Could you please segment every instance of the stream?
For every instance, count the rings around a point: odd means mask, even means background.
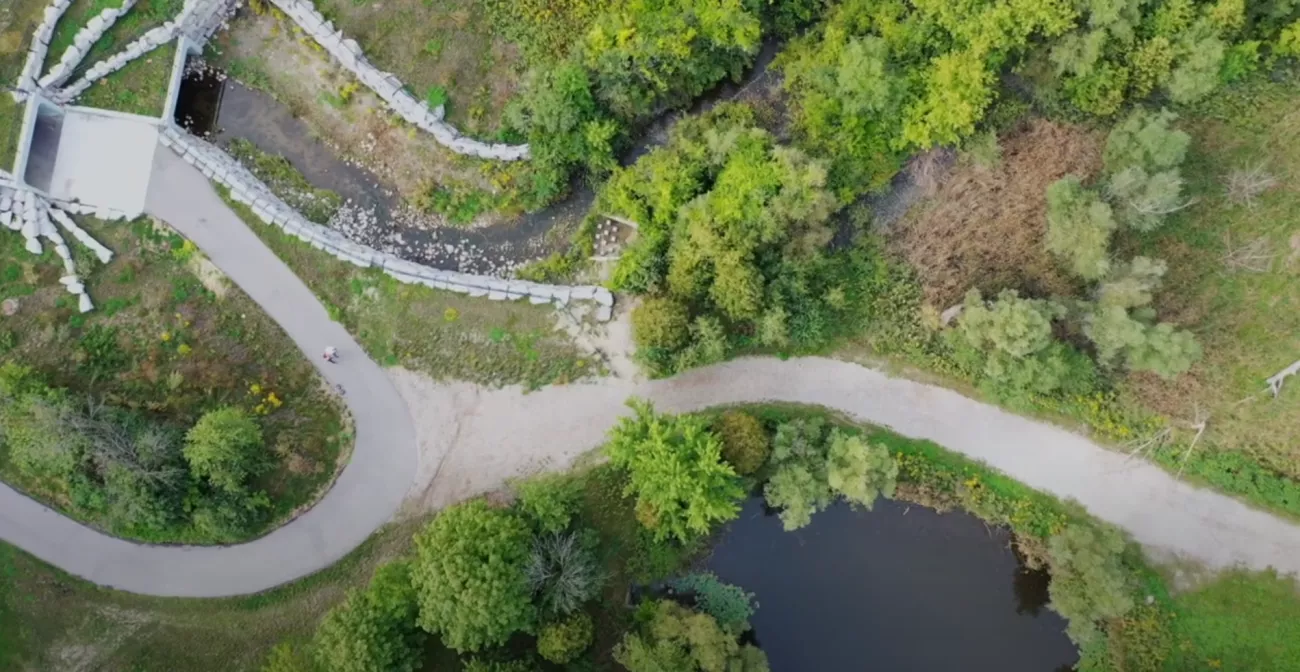
[[[1010,533],[962,512],[940,513],[918,505],[881,499],[871,512],[853,509],[842,501],[815,515],[806,528],[786,533],[778,517],[757,496],[746,502],[739,517],[720,536],[703,566],[723,580],[753,593],[759,606],[751,620],[753,640],[767,653],[773,672],[859,672],[866,670],[934,672],[1066,672],[1078,661],[1077,650],[1063,632],[1066,622],[1047,608],[1047,573],[1027,569],[1011,547]]]

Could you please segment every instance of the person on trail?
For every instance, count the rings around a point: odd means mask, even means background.
[[[325,348],[323,358],[330,363],[337,363],[338,351],[334,346],[329,346]]]

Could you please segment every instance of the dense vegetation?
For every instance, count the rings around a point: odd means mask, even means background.
[[[548,477],[519,485],[522,496],[511,508],[493,508],[480,499],[445,510],[416,539],[415,555],[381,568],[368,590],[354,593],[328,614],[309,647],[280,646],[265,670],[365,669],[345,660],[403,670],[428,669],[434,658],[418,663],[424,632],[434,633],[446,646],[460,651],[465,669],[542,670],[577,663],[580,669],[673,670],[766,671],[766,656],[741,638],[756,607],[754,596],[709,574],[681,573],[667,581],[677,592],[672,600],[648,596],[636,606],[594,604],[603,584],[621,597],[629,581],[654,581],[683,570],[691,555],[703,549],[695,535],[684,543],[663,533],[661,520],[641,515],[647,491],[636,488],[636,464],[610,464],[586,473]],[[1046,565],[1052,572],[1049,607],[1069,620],[1068,636],[1081,648],[1080,670],[1172,671],[1172,661],[1203,663],[1225,654],[1224,664],[1271,658],[1270,632],[1244,641],[1228,655],[1219,639],[1242,623],[1210,603],[1196,609],[1171,598],[1138,551],[1120,532],[1091,518],[1076,506],[1066,505],[934,445],[832,421],[815,411],[768,407],[693,416],[662,415],[638,401],[636,417],[611,430],[609,451],[651,446],[678,466],[655,476],[656,492],[672,492],[687,486],[698,472],[729,467],[715,447],[740,416],[757,422],[774,449],[756,473],[770,505],[781,508],[783,522],[804,524],[835,495],[867,507],[877,496],[896,497],[940,508],[961,507],[992,524],[1009,526],[1031,566]],[[602,481],[627,494],[598,502],[606,510],[593,518],[592,486]],[[597,568],[602,558],[617,557],[643,564],[644,570],[628,575],[624,564],[607,573]],[[720,487],[706,497],[716,508],[734,505],[744,494]],[[631,526],[617,532],[600,522],[612,505]],[[1236,578],[1246,590],[1270,592],[1270,578]],[[1267,599],[1279,605],[1296,601],[1291,597]]]

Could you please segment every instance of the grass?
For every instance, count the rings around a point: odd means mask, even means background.
[[[389,525],[335,565],[302,580],[263,593],[237,598],[207,600],[151,598],[101,589],[51,567],[16,548],[0,542],[0,670],[96,669],[106,672],[172,672],[176,670],[239,671],[259,669],[270,648],[279,641],[306,639],[324,612],[344,597],[347,589],[366,583],[376,565],[408,550],[412,535],[423,521],[416,520]]]
[[[1206,585],[1174,598],[1175,617],[1172,621],[1175,640],[1174,654],[1167,668],[1177,670],[1300,671],[1300,602],[1296,596],[1299,588],[1293,578],[1279,576],[1272,572],[1256,573],[1233,571],[1223,575]]]
[[[165,111],[167,94],[169,89],[176,51],[176,43],[168,43],[129,63],[124,67],[96,82],[74,102],[78,105],[152,117],[161,117]]]
[[[0,6],[0,85],[10,85],[15,83],[23,68],[29,46],[36,27],[42,21],[44,9],[50,4],[42,0],[9,0]]]
[[[72,247],[96,310],[83,315],[77,312],[77,302],[57,281],[64,271],[50,246],[40,258],[26,253],[20,236],[0,236],[0,299],[16,299],[18,311],[0,322],[0,355],[33,368],[49,382],[114,406],[134,409],[165,423],[187,428],[206,410],[233,404],[259,416],[268,448],[274,452],[274,468],[255,483],[272,497],[276,522],[312,500],[333,477],[337,463],[351,442],[338,404],[325,389],[314,369],[274,322],[180,238],[140,220],[130,226],[95,224],[85,220],[82,225],[117,254],[109,264],[101,265],[77,245]],[[44,501],[69,512],[64,486],[29,481],[9,466],[0,452],[0,477]],[[145,536],[144,540],[205,542],[188,528]],[[112,533],[141,536],[136,530],[112,529]]]
[[[175,18],[183,8],[184,0],[140,0],[130,11],[118,19],[98,41],[90,49],[83,60],[74,70],[73,81],[81,76],[96,63],[110,57],[149,31]],[[104,0],[76,0],[84,5],[104,2]],[[51,51],[51,58],[58,59],[62,54]],[[87,20],[94,14],[87,14]]]
[[[55,29],[50,41],[45,64],[41,70],[42,74],[48,73],[61,59],[66,50],[73,45],[77,33],[84,28],[89,21],[108,9],[119,9],[122,5],[124,0],[74,0],[55,24]],[[114,52],[125,44],[105,44],[104,51]]]
[[[348,0],[320,0],[316,6],[346,34],[357,41],[377,66],[396,75],[414,92],[441,90],[443,100],[450,100],[447,119],[463,133],[489,137],[498,130],[502,111],[519,86],[525,65],[517,48],[492,34],[491,24],[479,2],[459,2],[455,0],[395,0],[380,2]]]
[[[324,225],[343,204],[343,198],[337,193],[329,190],[315,188],[285,157],[265,152],[248,140],[237,138],[228,143],[227,151],[261,180],[278,196],[309,220]]]
[[[17,156],[19,138],[22,128],[23,116],[25,105],[15,102],[9,94],[0,91],[0,170],[11,172]]]
[[[1193,136],[1184,174],[1199,202],[1172,220],[1156,234],[1130,242],[1129,251],[1167,259],[1170,270],[1155,305],[1162,315],[1194,330],[1206,353],[1189,374],[1174,381],[1132,375],[1124,386],[1139,403],[1164,415],[1190,421],[1198,409],[1210,416],[1203,449],[1237,452],[1293,479],[1300,479],[1300,445],[1295,440],[1296,418],[1300,416],[1300,379],[1291,380],[1276,400],[1264,393],[1265,379],[1300,358],[1300,145],[1277,140],[1300,135],[1299,97],[1296,75],[1284,82],[1261,80],[1214,95],[1214,102],[1187,116],[1181,125]],[[1278,179],[1277,186],[1262,194],[1253,208],[1230,203],[1224,191],[1228,171],[1260,165]],[[1249,256],[1254,271],[1228,262],[1232,254]]]
[[[441,380],[464,380],[493,386],[520,384],[532,389],[549,384],[566,384],[597,372],[597,364],[555,329],[554,309],[544,306],[533,306],[524,301],[495,301],[399,282],[376,269],[361,269],[339,260],[257,220],[247,207],[227,199],[227,203],[274,252],[308,285],[336,319],[348,329],[374,359],[385,366],[402,366]]]

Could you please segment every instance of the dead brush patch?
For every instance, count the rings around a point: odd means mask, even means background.
[[[956,303],[971,286],[987,292],[1013,287],[1034,295],[1070,294],[1078,290],[1077,283],[1062,270],[1044,247],[1046,202],[1045,189],[1053,182],[1071,173],[1088,180],[1100,173],[1103,135],[1082,127],[1035,120],[1002,139],[1002,160],[999,166],[988,168],[961,162],[935,189],[933,195],[909,213],[889,234],[889,246],[917,270],[927,302],[940,309]]]

